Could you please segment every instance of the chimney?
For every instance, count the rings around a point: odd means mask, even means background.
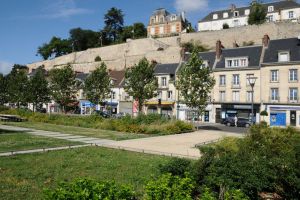
[[[236,9],[236,5],[235,4],[231,4],[230,7],[231,12],[232,12]]]
[[[239,46],[235,40],[233,43],[233,48],[238,48]]]
[[[219,59],[221,58],[222,52],[222,48],[224,48],[220,40],[219,39],[216,43],[216,58]]]
[[[186,20],[185,16],[185,12],[183,10],[181,13],[182,21],[185,22]]]
[[[268,35],[269,34],[265,34],[262,40],[263,45],[264,47],[268,47],[270,39]]]

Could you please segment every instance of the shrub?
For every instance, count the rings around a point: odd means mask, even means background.
[[[223,29],[229,29],[229,25],[226,23],[223,24]]]
[[[4,106],[0,105],[0,112],[7,111],[9,110],[9,107]]]
[[[57,189],[51,190],[45,190],[45,199],[48,200],[78,200],[76,199],[85,200],[95,199],[104,200],[113,199],[132,200],[136,199],[135,193],[133,191],[130,186],[124,185],[119,186],[112,182],[96,182],[92,180],[86,179],[78,179],[70,183],[61,183]]]
[[[99,62],[102,61],[101,57],[100,56],[96,56],[94,60],[95,62]]]
[[[185,175],[189,170],[191,166],[191,161],[187,159],[179,158],[174,158],[170,160],[170,161],[163,165],[159,165],[159,169],[162,174],[170,173],[171,175],[175,176],[184,177]]]
[[[268,112],[266,110],[262,110],[264,111],[261,111],[260,115],[263,116],[268,116]]]
[[[178,176],[173,176],[170,174],[164,174],[157,179],[149,182],[148,183],[145,188],[145,200],[183,200],[181,199],[188,200],[192,200],[193,198],[193,194],[195,187],[194,183],[191,178],[184,177],[186,178],[181,178]]]

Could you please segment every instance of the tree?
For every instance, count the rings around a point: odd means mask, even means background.
[[[100,34],[101,33],[90,30],[84,30],[80,28],[70,29],[70,41],[73,47],[73,50],[76,51],[83,51],[89,48],[93,48],[101,46],[100,45]]]
[[[104,17],[105,23],[104,31],[107,33],[107,36],[111,41],[116,42],[118,38],[116,37],[122,32],[124,21],[123,17],[124,17],[122,10],[113,7],[109,10],[108,10]]]
[[[68,54],[72,52],[72,46],[70,40],[66,39],[62,39],[58,37],[52,37],[52,38],[49,43],[46,43],[39,47],[38,48],[37,54],[41,55],[45,60],[52,57],[57,57]]]
[[[229,27],[228,23],[224,23],[223,25],[223,29],[229,29]]]
[[[48,81],[46,80],[45,73],[46,71],[41,67],[40,67],[36,69],[35,74],[31,77],[29,81],[30,101],[33,105],[33,110],[34,112],[37,107],[41,108],[44,103],[48,103],[50,100],[50,91]]]
[[[84,91],[88,100],[95,104],[99,104],[100,103],[109,96],[109,95],[111,91],[110,85],[111,87],[111,80],[107,71],[107,68],[104,62],[102,62],[101,65],[96,68],[86,79],[84,85]]]
[[[135,23],[133,25],[133,37],[134,39],[143,38],[147,37],[147,29],[146,29],[144,24],[139,22]]]
[[[194,51],[203,52],[208,51],[209,49],[208,47],[200,43],[202,42],[198,41],[191,40],[191,41],[184,43],[181,44],[181,46],[183,50],[183,52],[190,52],[190,53]]]
[[[154,65],[149,63],[147,59],[145,58],[144,58],[140,60],[138,64],[133,66],[132,68],[128,68],[126,71],[125,76],[125,91],[136,100],[137,100],[139,104],[138,108],[141,113],[142,109],[145,100],[152,98],[156,95],[156,91],[158,87],[158,82],[155,76],[154,75]]]
[[[251,7],[249,16],[248,20],[248,24],[252,25],[256,24],[255,25],[263,24],[266,21],[267,11],[265,7],[260,3],[255,1],[256,2],[251,3]]]
[[[76,79],[76,75],[71,66],[67,65],[62,68],[55,68],[51,70],[50,70],[49,74],[50,82],[50,89],[52,94],[51,94],[53,98],[61,107],[64,112],[66,111],[66,107],[71,103],[72,103],[77,100],[76,99],[76,93],[78,89],[78,87]]]
[[[215,83],[214,79],[211,75],[211,71],[209,67],[203,67],[203,61],[199,58],[198,51],[194,50],[186,64],[183,64],[179,71],[176,86],[180,92],[185,101],[186,105],[192,108],[196,108],[201,115],[205,110],[206,106],[209,99],[209,94]]]
[[[7,82],[8,86],[7,89],[8,92],[9,102],[14,103],[16,104],[18,108],[22,105],[26,105],[28,101],[29,94],[28,93],[28,88],[29,84],[28,83],[27,70],[28,70],[26,66],[15,64],[13,67],[12,71],[10,73],[7,77]]]
[[[2,105],[6,103],[7,103],[8,99],[8,82],[7,77],[0,73],[0,105]]]

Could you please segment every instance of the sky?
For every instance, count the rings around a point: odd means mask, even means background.
[[[187,19],[195,26],[200,19],[204,17],[212,11],[229,8],[231,3],[241,6],[248,5],[251,0],[233,0],[229,1],[225,0],[0,0],[0,73],[8,74],[13,64],[26,64],[41,60],[42,58],[36,55],[37,48],[48,41],[54,36],[64,38],[68,38],[70,29],[78,27],[98,31],[104,27],[104,14],[112,7],[116,7],[122,10],[125,15],[124,20],[126,26],[137,22],[142,22],[147,25],[149,18],[154,10],[158,8],[165,8],[172,13],[186,12]]]

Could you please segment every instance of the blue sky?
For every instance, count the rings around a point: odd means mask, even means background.
[[[163,7],[172,12],[179,12],[185,9],[187,17],[195,27],[197,21],[213,10],[228,8],[229,4],[233,3],[239,6],[249,4],[249,0],[231,0],[230,2],[226,0],[0,0],[0,73],[8,73],[12,64],[16,63],[21,64],[25,64],[40,60],[42,57],[36,56],[37,47],[44,43],[49,41],[52,36],[67,38],[70,29],[78,27],[85,29],[99,30],[103,28],[103,17],[107,10],[112,7],[116,7],[122,10],[125,15],[125,24],[128,25],[137,22],[142,22],[146,25],[151,14],[156,8]]]

